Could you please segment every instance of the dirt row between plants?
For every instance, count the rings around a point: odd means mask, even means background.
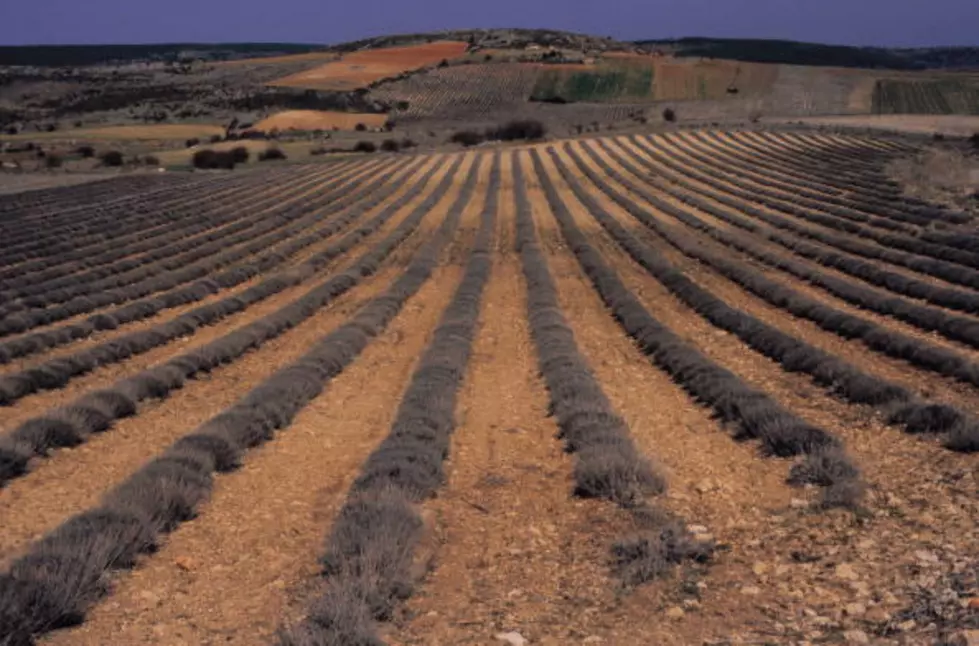
[[[202,300],[177,307],[165,309],[151,317],[131,323],[123,324],[111,331],[99,331],[87,338],[65,344],[49,350],[12,361],[2,366],[3,373],[19,371],[56,357],[63,356],[102,343],[109,339],[175,318],[186,312],[243,291],[261,280],[260,276],[229,289],[222,289]],[[2,340],[15,340],[21,337],[41,333],[85,320],[98,312],[87,312],[49,325],[39,326],[22,335],[10,335]],[[258,215],[269,215],[301,200],[307,200],[310,193],[315,190],[317,186],[310,186],[295,194],[286,194],[279,202],[262,210]],[[302,251],[283,265],[287,267],[312,255],[327,243],[316,244]],[[338,188],[345,186],[355,179],[370,174],[374,168],[361,169],[348,173],[339,175],[344,181]],[[247,263],[258,255],[267,253],[289,241],[284,240],[219,271],[224,271],[240,263]],[[312,201],[311,206],[317,210],[326,207],[330,203],[321,198]],[[322,176],[315,180],[316,184],[335,179],[334,177]],[[241,244],[250,244],[250,240]]]
[[[119,421],[109,432],[94,436],[80,447],[58,451],[38,465],[33,472],[0,490],[0,508],[5,518],[16,518],[0,538],[0,554],[8,559],[28,542],[38,538],[68,516],[94,504],[103,491],[198,424],[215,415],[277,369],[303,353],[310,342],[344,321],[357,304],[380,289],[382,284],[372,280],[353,289],[330,306],[283,335],[204,378],[191,381],[164,401],[154,401],[142,407],[137,416]],[[108,386],[116,379],[204,344],[282,307],[310,289],[311,283],[291,288],[247,310],[243,315],[202,330],[191,342],[173,343],[140,356],[132,366],[125,362],[115,365],[108,374],[97,374],[98,381],[93,383],[84,378],[86,389]],[[431,192],[448,167],[438,170],[423,194],[402,206],[394,219],[323,272],[324,280],[395,227],[408,212]],[[405,245],[419,245],[424,233],[432,229],[435,215],[429,214],[416,234]],[[83,393],[79,386],[70,387],[75,395]],[[390,258],[388,266],[397,266],[396,258]],[[35,415],[45,409],[30,409]]]
[[[127,643],[208,644],[268,644],[278,626],[300,619],[317,584],[323,535],[342,503],[362,461],[386,435],[415,364],[460,279],[462,270],[450,258],[464,254],[466,243],[459,238],[443,255],[443,264],[380,337],[316,399],[275,440],[246,458],[242,469],[220,478],[210,503],[202,509],[200,518],[171,535],[163,549],[119,582],[113,595],[96,609],[83,627],[50,636],[46,644],[102,644],[113,637]],[[373,295],[382,291],[402,270],[412,253],[404,248],[388,269],[369,281]],[[473,228],[481,207],[490,165],[484,162],[480,170],[480,189],[463,214],[462,225]],[[458,191],[458,184],[426,218],[425,227],[432,230],[439,224]],[[320,336],[331,329],[319,324],[313,332]],[[343,312],[347,317],[356,307],[352,304]],[[466,174],[468,165],[460,169],[460,178]]]
[[[677,643],[690,643],[706,637],[720,639],[749,636],[748,626],[759,626],[755,638],[771,633],[794,639],[849,630],[878,631],[911,602],[918,585],[937,585],[941,575],[968,567],[979,543],[973,519],[979,507],[974,496],[975,461],[972,456],[952,453],[934,442],[902,434],[865,409],[846,405],[832,398],[802,375],[787,374],[776,364],[751,351],[731,335],[712,326],[686,307],[626,255],[597,224],[579,209],[580,223],[592,232],[593,241],[620,272],[623,279],[653,315],[702,351],[798,414],[843,439],[863,471],[869,490],[863,514],[804,512],[805,491],[796,491],[790,504],[767,518],[740,517],[747,535],[736,541],[726,541],[721,528],[708,525],[731,549],[711,571],[700,606],[715,614],[706,615],[698,608],[676,622],[675,631],[686,636]],[[629,217],[609,201],[602,201],[607,211],[625,223]],[[750,297],[730,290],[731,302],[738,307]],[[679,266],[699,276],[694,262],[677,258]],[[725,491],[726,482],[701,483],[709,491]],[[771,312],[771,317],[788,326],[787,315]],[[923,626],[906,625],[904,629],[912,633]],[[769,619],[750,618],[758,610]],[[671,254],[662,243],[656,248],[667,255]],[[730,625],[724,622],[730,617],[742,617]],[[764,460],[776,464],[788,465],[778,460]]]

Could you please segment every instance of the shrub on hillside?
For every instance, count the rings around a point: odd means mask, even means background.
[[[473,146],[482,143],[485,139],[483,135],[475,131],[467,130],[466,130],[453,133],[449,140],[452,143],[457,143],[465,147]]]
[[[676,111],[672,108],[665,108],[662,113],[663,120],[667,122],[671,122],[671,123],[676,121]]]
[[[48,154],[45,159],[45,168],[52,169],[59,168],[63,165],[63,160],[61,156],[56,154]]]
[[[200,139],[195,137],[196,138],[191,138],[186,140],[185,143],[185,147],[190,148],[195,146],[199,144],[200,143]]]
[[[407,149],[417,147],[418,143],[409,138],[404,138],[400,143],[401,149]]]
[[[112,150],[103,153],[99,156],[102,165],[109,167],[119,167],[123,165],[124,161],[122,153],[118,151]]]
[[[975,132],[968,140],[971,144],[974,149],[979,150],[979,132]]]
[[[245,163],[249,160],[250,156],[248,148],[244,146],[237,146],[230,151],[230,152],[236,164],[240,164]]]
[[[400,150],[400,145],[398,141],[393,139],[387,139],[382,142],[381,147],[380,147],[382,151],[387,152],[396,152]]]
[[[274,147],[270,147],[258,153],[258,161],[268,161],[283,160],[288,159],[286,155],[280,148]]]
[[[153,155],[148,155],[143,158],[143,163],[148,166],[153,166],[158,167],[160,166],[160,162],[159,158]]]
[[[368,141],[360,141],[351,149],[355,152],[368,153],[374,153],[377,149],[376,145],[372,142]]]
[[[209,139],[210,143],[216,143],[220,142],[222,138],[221,135],[212,135]]]
[[[358,132],[363,132],[367,130],[366,124],[362,123],[357,123],[355,126],[354,130]]]
[[[492,140],[510,141],[521,140],[538,140],[543,138],[546,134],[546,128],[541,122],[534,120],[514,120],[507,123],[494,129],[487,130],[486,134],[486,138]]]
[[[95,150],[93,146],[87,145],[84,145],[77,147],[75,152],[83,158],[91,158],[95,156]]]
[[[231,151],[217,151],[210,149],[204,149],[195,152],[192,158],[192,163],[195,168],[204,169],[225,169],[230,170],[234,168],[235,164],[235,160]]]

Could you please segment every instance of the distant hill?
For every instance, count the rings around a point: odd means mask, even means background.
[[[702,57],[757,62],[815,66],[846,67],[897,70],[952,69],[979,68],[979,47],[884,48],[831,45],[783,40],[749,39],[730,39],[692,37],[670,40],[638,40],[636,44],[648,49],[658,49],[682,57]]]
[[[0,46],[0,66],[30,66],[45,67],[84,66],[118,62],[151,61],[175,61],[185,58],[216,60],[305,53],[325,49],[324,45],[281,43],[166,43],[158,44],[82,45],[54,45]]]
[[[533,45],[591,52],[644,50],[656,50],[682,57],[697,57],[781,64],[899,70],[954,69],[979,68],[979,47],[882,48],[832,45],[784,40],[711,38],[695,37],[624,42],[609,38],[556,30],[495,28],[457,30],[427,33],[386,35],[331,45],[284,43],[177,43],[155,44],[0,46],[0,66],[20,65],[46,67],[79,66],[138,61],[176,61],[182,59],[217,60],[298,54],[321,50],[347,52],[371,48],[401,46],[440,40],[467,41],[472,47],[491,48],[521,48]]]

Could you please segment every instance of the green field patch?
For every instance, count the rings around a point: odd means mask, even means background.
[[[979,84],[957,79],[947,79],[923,81],[896,79],[882,79],[876,83],[873,94],[872,105],[874,114],[956,114],[979,115]]]
[[[618,63],[604,65],[590,69],[575,70],[559,69],[543,71],[539,77],[531,95],[531,101],[598,102],[648,98],[652,95],[653,79],[653,68],[648,65]]]

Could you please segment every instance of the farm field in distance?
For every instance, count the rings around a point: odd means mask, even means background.
[[[979,631],[979,245],[974,212],[910,198],[886,169],[923,149],[916,139],[758,126],[594,133],[529,143],[330,157],[221,172],[132,173],[79,184],[0,195],[0,645],[93,646],[108,644],[362,645],[495,644],[952,644]],[[513,87],[500,78],[493,100],[508,106]]]

